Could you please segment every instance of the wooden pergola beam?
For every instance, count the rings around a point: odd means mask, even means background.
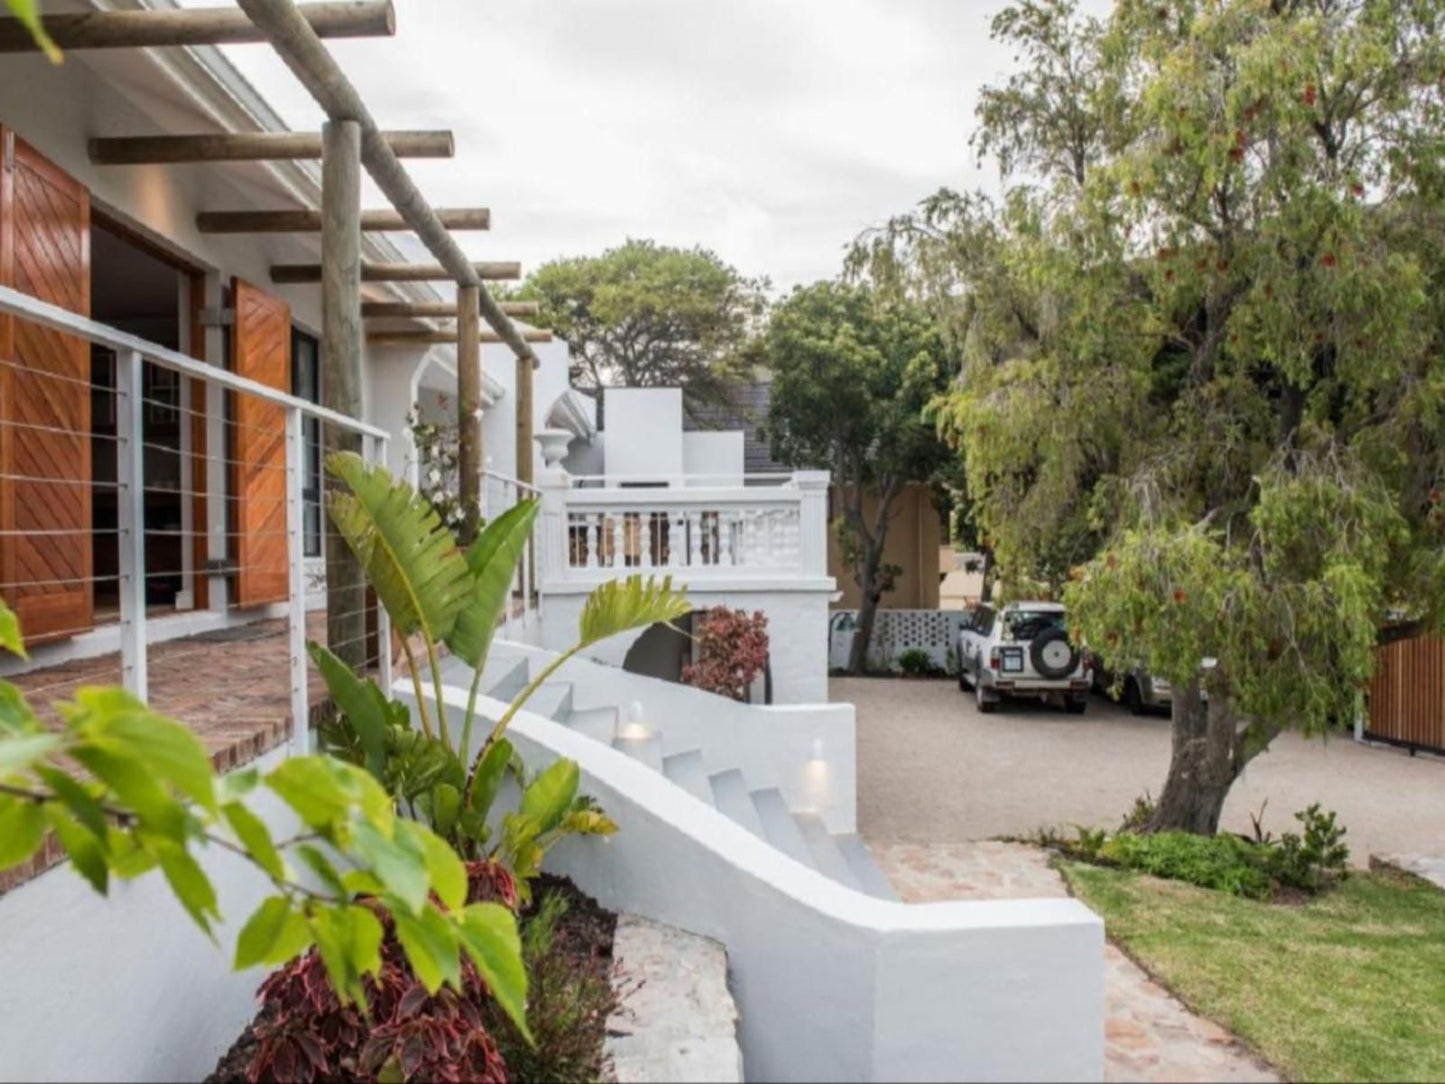
[[[363,318],[425,318],[450,319],[457,315],[457,308],[449,302],[363,302],[361,310]],[[540,304],[536,302],[500,302],[499,307],[504,314],[514,317],[524,317],[540,315]]]
[[[201,212],[196,217],[197,230],[204,234],[247,234],[312,233],[321,231],[321,211],[305,209],[281,210]],[[435,213],[447,230],[490,230],[490,210],[486,208],[438,208]],[[360,230],[366,232],[408,231],[410,227],[397,211],[388,209],[362,210],[360,218]]]
[[[373,331],[366,334],[366,343],[380,345],[416,345],[420,344],[455,345],[460,341],[456,330],[425,330],[421,331]],[[550,329],[517,329],[524,341],[530,343],[551,343],[555,335]],[[485,344],[498,344],[504,341],[501,336],[489,331],[481,331],[478,342]]]
[[[267,38],[240,9],[203,9],[113,11],[44,15],[41,20],[47,32],[62,50],[216,45],[264,42]],[[347,2],[310,3],[298,5],[297,11],[319,38],[344,38],[394,36],[395,16],[391,0],[351,0]],[[36,49],[33,37],[17,18],[0,19],[0,53],[32,52]]]
[[[97,138],[88,142],[90,162],[99,165],[136,165],[202,163],[206,162],[320,159],[322,155],[322,137],[320,133],[264,132]],[[378,134],[395,156],[413,158],[451,158],[455,150],[454,137],[450,131],[398,131]]]
[[[481,318],[499,334],[516,355],[527,358],[534,366],[540,364],[535,354],[486,289],[482,279],[462,249],[446,229],[382,135],[363,99],[291,0],[238,0],[238,4],[256,26],[263,30],[277,52],[330,118],[356,120],[362,127],[362,162],[380,189],[436,259],[448,270],[458,286],[478,286]]]
[[[431,282],[452,280],[451,270],[438,264],[362,263],[361,280],[365,282]],[[319,263],[274,265],[271,269],[271,281],[277,284],[308,284],[322,281],[323,265]],[[521,264],[514,261],[488,261],[468,264],[473,274],[479,281],[514,280],[521,278]]]

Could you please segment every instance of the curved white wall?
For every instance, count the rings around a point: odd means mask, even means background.
[[[741,1033],[748,1077],[772,1080],[1098,1080],[1103,1075],[1103,922],[1077,900],[1053,899],[910,905],[879,900],[845,888],[782,854],[644,765],[579,733],[523,710],[513,721],[510,737],[532,770],[565,756],[580,763],[584,787],[621,826],[616,837],[567,841],[549,856],[549,868],[567,875],[605,905],[715,938],[728,947],[733,988],[743,1012]],[[447,703],[463,708],[467,690],[448,687]],[[484,697],[481,711],[496,718],[506,705]]]

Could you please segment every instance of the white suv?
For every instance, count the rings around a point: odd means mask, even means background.
[[[987,604],[974,609],[959,634],[960,689],[973,689],[980,712],[991,713],[1004,696],[1027,696],[1042,699],[1059,698],[1070,713],[1082,713],[1086,710],[1091,680],[1086,654],[1072,643],[1066,630],[1064,606],[1050,601],[1010,602],[998,610]]]

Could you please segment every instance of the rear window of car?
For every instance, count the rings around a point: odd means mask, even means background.
[[[1009,638],[1018,641],[1031,641],[1050,629],[1065,629],[1065,614],[1058,611],[1043,611],[1021,610],[1008,615],[1005,630]]]

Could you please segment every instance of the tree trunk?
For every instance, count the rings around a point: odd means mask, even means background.
[[[1212,836],[1217,832],[1223,807],[1229,791],[1244,764],[1237,761],[1236,721],[1223,693],[1212,694],[1206,704],[1197,681],[1184,689],[1176,689],[1172,705],[1172,752],[1169,773],[1147,831],[1177,830]]]
[[[862,673],[866,666],[867,653],[872,637],[880,595],[876,588],[878,570],[882,554],[882,539],[870,547],[858,580],[861,598],[858,623],[850,651],[848,668],[850,673],[857,674]]]
[[[982,546],[981,551],[983,561],[981,587],[980,602],[986,604],[992,602],[995,576],[994,554],[991,546]]]

